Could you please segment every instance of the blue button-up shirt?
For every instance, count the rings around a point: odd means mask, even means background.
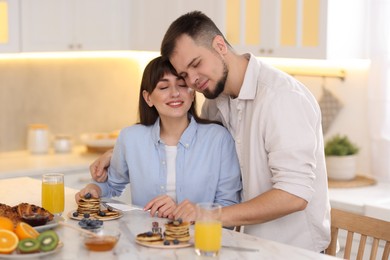
[[[186,198],[195,203],[200,202],[215,202],[223,206],[239,203],[241,199],[241,192],[242,186],[239,166],[233,139],[225,128],[216,124],[199,124],[192,117],[190,123],[182,135],[177,146],[176,169],[176,192],[178,204]],[[160,121],[156,120],[155,124],[151,126],[146,126],[138,124],[123,129],[120,134],[116,143],[108,172],[108,181],[104,183],[96,183],[102,190],[102,197],[108,197],[119,196],[124,189],[126,184],[130,183],[132,201],[133,205],[144,206],[152,199],[161,194],[166,194],[167,176],[165,145],[160,138]]]

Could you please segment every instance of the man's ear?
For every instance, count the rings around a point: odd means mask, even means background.
[[[151,100],[150,99],[150,94],[145,90],[143,90],[142,94],[145,101],[149,106],[149,107],[153,107],[153,104]]]
[[[218,35],[214,37],[212,44],[213,48],[219,53],[223,55],[224,54],[226,54],[228,47],[227,49],[227,44],[224,39],[221,35]]]

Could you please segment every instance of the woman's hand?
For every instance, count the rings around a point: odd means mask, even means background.
[[[172,198],[167,195],[160,195],[147,203],[144,208],[145,211],[150,210],[150,215],[153,216],[157,213],[157,216],[160,217],[169,218],[173,218],[172,212],[173,212],[176,207],[176,203],[175,202]]]
[[[107,179],[108,175],[107,168],[109,167],[111,158],[112,157],[113,149],[111,149],[107,151],[93,162],[90,166],[89,169],[90,169],[90,173],[93,179],[98,182],[105,182]]]
[[[187,222],[194,223],[196,219],[196,205],[190,201],[188,200],[184,200],[184,201],[177,205],[176,209],[172,212],[174,219],[179,219],[180,217],[183,221]]]
[[[88,184],[87,186],[75,194],[75,199],[77,204],[78,204],[80,199],[86,197],[84,196],[88,193],[90,193],[93,198],[99,198],[101,193],[101,189],[95,184]]]

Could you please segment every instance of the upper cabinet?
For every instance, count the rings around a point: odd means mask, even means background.
[[[16,0],[0,0],[0,52],[20,52],[19,37],[19,2]]]
[[[340,1],[332,0],[226,0],[226,37],[238,52],[251,52],[257,56],[296,58],[315,58],[319,59],[336,58],[364,58],[365,54],[364,28],[365,12],[364,0],[346,0]]]
[[[118,50],[127,49],[129,44],[129,1],[125,0],[55,0],[21,0],[21,33],[22,51],[26,52],[33,51],[72,51],[95,50]]]
[[[130,8],[130,28],[131,34],[130,45],[130,49],[152,51],[160,51],[161,42],[170,24],[181,15],[190,11],[198,10],[203,12],[211,18],[219,26],[224,27],[225,15],[225,0],[198,0],[194,1],[174,0],[132,0]]]

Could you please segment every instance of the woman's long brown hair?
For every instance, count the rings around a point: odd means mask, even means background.
[[[151,94],[156,87],[160,79],[166,74],[172,74],[179,77],[175,70],[171,64],[168,59],[165,59],[159,56],[148,63],[143,73],[139,95],[139,108],[140,124],[148,126],[149,125],[153,125],[159,116],[158,112],[155,107],[149,107],[149,106],[144,99],[142,94],[144,90]],[[193,116],[196,122],[205,124],[210,123],[216,123],[221,124],[218,122],[210,121],[199,117],[196,111],[196,96],[188,112],[188,113]]]

